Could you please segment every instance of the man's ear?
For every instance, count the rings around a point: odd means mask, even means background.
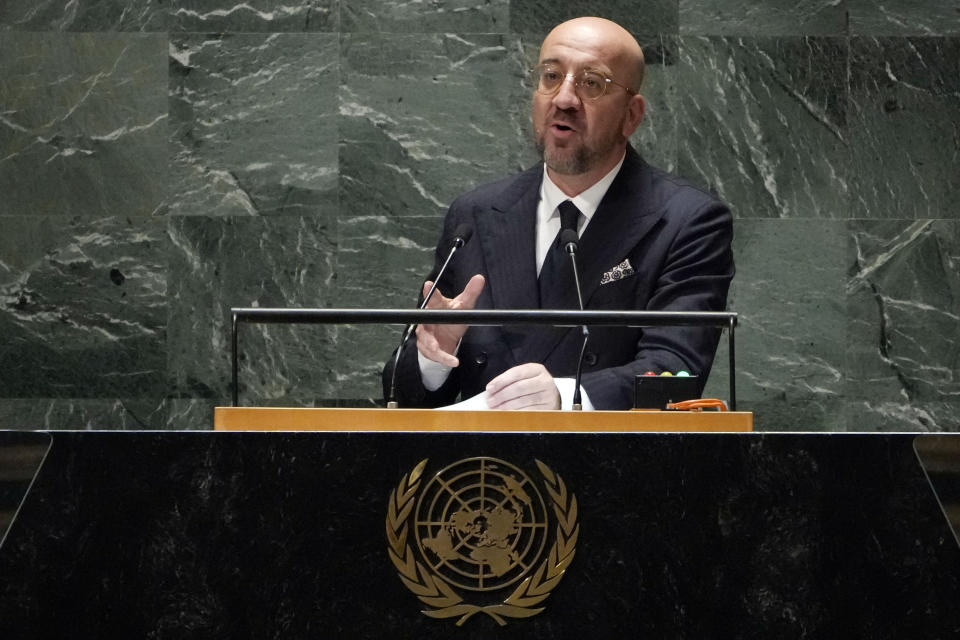
[[[646,103],[645,99],[642,95],[638,94],[631,97],[627,107],[627,113],[623,125],[622,133],[625,138],[629,138],[642,121],[646,110]]]

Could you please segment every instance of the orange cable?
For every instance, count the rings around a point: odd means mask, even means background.
[[[672,403],[667,404],[667,409],[680,410],[701,410],[705,408],[718,408],[722,411],[727,411],[726,405],[722,400],[714,398],[701,398]]]

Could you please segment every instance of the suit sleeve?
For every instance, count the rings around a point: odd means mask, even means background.
[[[672,236],[659,264],[652,291],[648,296],[637,296],[634,301],[633,310],[670,311],[725,311],[728,288],[734,274],[732,250],[732,217],[728,208],[717,199],[701,199],[699,205],[684,211],[679,203],[665,214],[666,224],[662,232]],[[633,405],[634,377],[650,370],[659,372],[684,370],[699,376],[702,389],[711,368],[720,334],[720,329],[706,327],[656,327],[643,329],[635,343],[635,358],[625,364],[583,374],[582,383],[596,409],[627,409]]]

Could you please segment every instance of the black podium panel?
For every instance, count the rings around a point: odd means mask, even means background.
[[[960,550],[913,450],[914,436],[862,434],[558,434],[174,433],[59,432],[0,552],[0,638],[658,638],[955,638],[960,628]],[[430,580],[416,573],[405,582],[390,556],[388,534],[400,532],[403,515],[388,510],[404,491],[426,495],[437,473],[454,466],[424,508],[411,496],[409,536],[401,542],[427,568],[442,555],[438,525],[417,524],[433,505],[458,511],[457,464],[474,474],[485,468],[487,486],[517,484],[479,519],[450,530],[454,545],[485,539],[496,552],[494,512],[543,496],[551,522],[561,517],[578,528],[557,553],[573,557],[561,580],[533,579],[547,598],[500,610],[500,619],[477,608],[504,602],[504,593],[454,589],[472,615],[456,615],[439,600],[425,605],[415,591]],[[544,485],[549,474],[568,494],[559,502]],[[553,524],[546,526],[543,548],[557,552]],[[434,536],[429,544],[415,536],[417,526]],[[508,597],[523,583],[522,576],[504,590]],[[425,459],[421,479],[413,470]],[[527,560],[534,574],[540,560]]]

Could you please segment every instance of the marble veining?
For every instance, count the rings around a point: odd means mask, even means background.
[[[168,8],[165,3],[154,0],[5,0],[0,6],[0,30],[90,32],[115,31],[140,31],[159,32],[166,31],[169,24]]]
[[[338,24],[340,0],[245,0],[241,2],[234,0],[175,0],[168,9],[173,30],[189,32],[294,32],[336,31]]]
[[[442,212],[455,196],[478,184],[498,178],[504,171],[525,166],[529,153],[522,137],[518,142],[518,131],[527,131],[528,106],[523,87],[527,66],[518,56],[516,44],[496,35],[372,36],[356,34],[344,38],[341,98],[341,179],[345,181],[342,202],[348,212],[362,215],[385,210],[398,217]]]
[[[851,43],[850,77],[852,188],[853,197],[851,215],[860,218],[935,219],[960,217],[960,173],[956,170],[960,149],[960,38],[852,38]]]
[[[246,34],[217,37],[179,36],[170,43],[170,112],[176,182],[170,204],[170,213],[178,215],[308,215],[337,209],[337,166],[335,128],[337,37],[325,34]]]
[[[678,38],[665,36],[652,38],[642,41],[646,65],[644,83],[640,90],[646,101],[646,112],[643,120],[631,139],[632,146],[650,163],[668,171],[677,172],[678,130],[677,106],[683,91],[679,86],[677,58],[679,51]]]
[[[135,397],[162,393],[165,388],[166,354],[164,336],[167,309],[166,236],[163,224],[148,218],[105,218],[93,220],[30,217],[10,220],[11,229],[0,237],[0,248],[5,259],[6,274],[0,282],[0,333],[5,337],[0,356],[0,397]]]
[[[960,350],[956,338],[960,333],[960,246],[960,225],[955,221],[864,221],[856,221],[852,238],[857,256],[847,280],[850,355],[847,388],[851,399],[870,407],[869,411],[885,417],[884,422],[893,422],[905,418],[920,429],[956,428],[958,424],[956,409],[960,407]]]
[[[541,38],[554,26],[565,20],[584,15],[597,15],[613,20],[639,37],[646,37],[655,34],[678,34],[678,0],[645,0],[640,5],[632,0],[591,0],[588,4],[571,0],[512,0],[510,4],[510,28],[513,33],[538,34]]]
[[[838,38],[704,38],[682,37],[680,47],[680,172],[717,189],[732,206],[736,217],[770,217],[845,218],[848,184],[847,168],[849,153],[846,137],[846,42]]]
[[[393,0],[339,0],[341,27],[343,32],[420,33],[448,32],[467,33],[504,33],[508,26],[508,13],[512,4],[510,0],[486,0],[482,2],[471,0],[436,0],[429,2],[413,2]]]
[[[0,398],[0,423],[6,428],[21,430],[115,430],[208,429],[213,419],[213,402],[202,399],[162,399],[135,397],[98,399],[94,398],[31,397],[27,398]]]
[[[849,10],[850,31],[852,35],[886,36],[891,35],[909,36],[914,35],[928,36],[949,35],[960,35],[960,7],[955,0],[949,0],[942,2],[916,2],[912,0],[884,0],[880,3],[869,0],[846,0]]]
[[[847,0],[708,0],[680,0],[679,21],[680,33],[686,35],[778,36],[845,35],[847,28]]]
[[[161,52],[166,44],[156,35],[122,34],[103,36],[80,34],[11,33],[0,36],[0,83],[3,98],[0,113],[0,193],[0,215],[81,215],[85,216],[148,215],[162,212],[166,187],[166,101],[161,85],[165,83],[166,69]]]

